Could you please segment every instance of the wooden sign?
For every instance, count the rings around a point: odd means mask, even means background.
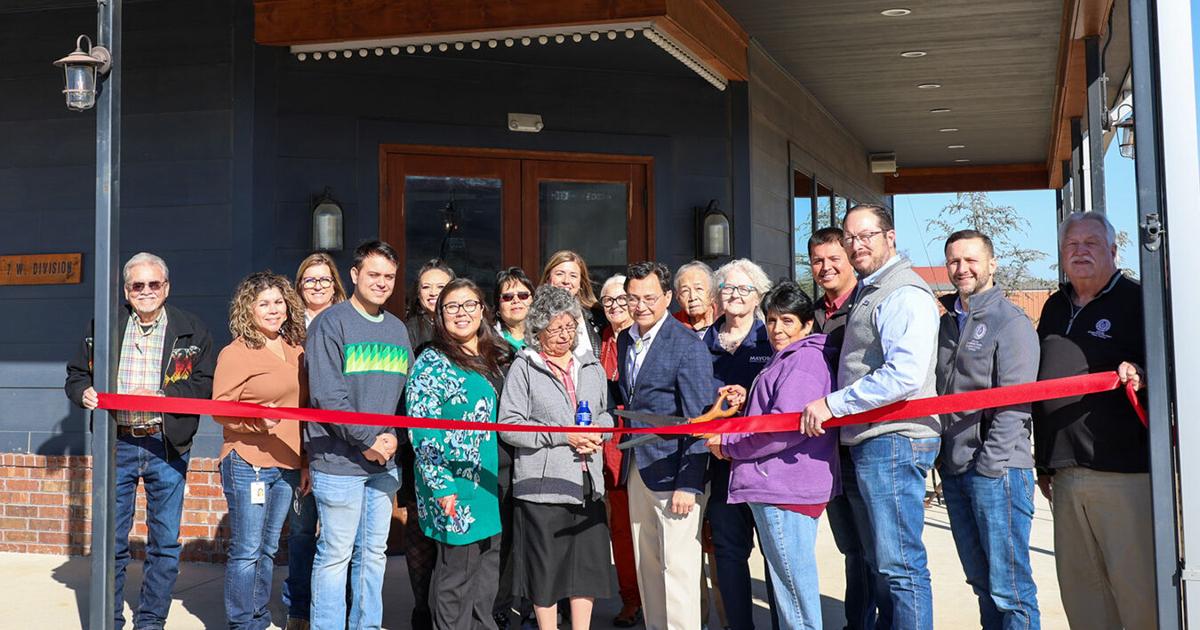
[[[60,284],[77,284],[81,282],[81,253],[61,253],[59,254],[41,254],[0,256],[0,285],[37,285]]]

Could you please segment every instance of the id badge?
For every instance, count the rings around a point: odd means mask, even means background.
[[[251,504],[261,505],[266,503],[266,486],[265,482],[255,481],[250,483],[250,492]]]

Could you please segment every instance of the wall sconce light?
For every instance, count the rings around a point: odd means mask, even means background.
[[[731,227],[729,218],[717,207],[717,201],[713,198],[705,208],[697,208],[697,213],[699,217],[699,236],[700,243],[698,248],[700,257],[708,259],[731,256]]]
[[[1122,105],[1129,108],[1129,114],[1115,124],[1118,134],[1119,151],[1121,156],[1130,159],[1135,159],[1136,157],[1134,118],[1132,110],[1132,105]]]
[[[339,203],[332,197],[330,188],[326,187],[321,195],[314,199],[312,212],[313,220],[313,249],[319,251],[341,251],[343,247],[343,212]]]
[[[77,39],[76,49],[68,55],[56,61],[52,64],[65,69],[65,87],[63,91],[68,109],[75,111],[84,111],[94,107],[97,93],[97,74],[105,75],[111,67],[111,55],[103,45],[92,46],[90,38],[86,35],[80,35]],[[83,47],[86,40],[87,50]]]

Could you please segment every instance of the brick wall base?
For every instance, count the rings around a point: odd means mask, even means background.
[[[90,456],[48,456],[5,453],[0,458],[0,551],[12,552],[75,555],[88,553],[91,541],[91,510],[92,464]],[[217,459],[197,458],[190,461],[180,533],[183,546],[181,560],[224,563],[229,536],[227,505],[223,493]],[[145,521],[145,494],[139,487],[130,544],[134,557],[143,558],[147,531]],[[277,554],[277,562],[286,562],[286,543]]]

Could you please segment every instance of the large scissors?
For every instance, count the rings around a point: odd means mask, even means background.
[[[613,413],[624,418],[657,427],[668,426],[674,426],[687,423],[691,424],[732,417],[740,410],[740,405],[729,405],[729,394],[722,392],[711,408],[699,416],[689,419],[678,416],[672,416],[634,410],[616,409]],[[619,444],[618,449],[625,450],[660,439],[674,439],[682,436],[675,434],[663,434],[649,433],[636,436]]]

